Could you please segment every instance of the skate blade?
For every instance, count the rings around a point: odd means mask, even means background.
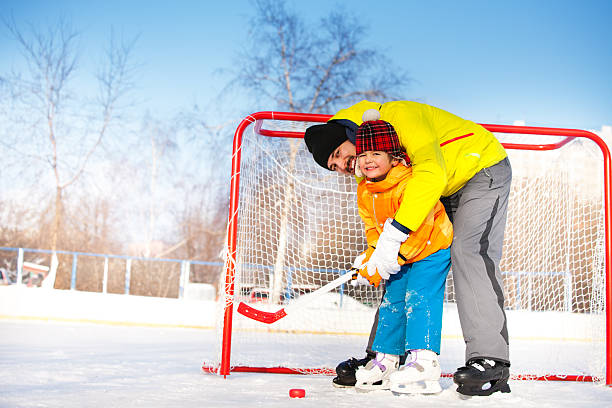
[[[334,382],[332,382],[333,387],[341,389],[348,388],[353,388],[356,386],[354,385],[348,385],[338,384]]]
[[[390,386],[389,387],[389,382],[388,380],[386,381],[382,381],[382,383],[380,384],[371,384],[367,383],[357,384],[355,386],[355,390],[360,393],[366,393],[379,390],[389,390]]]
[[[409,383],[395,383],[391,384],[390,388],[391,392],[395,395],[416,394],[437,394],[442,392],[442,388],[438,381],[419,381],[421,382]]]
[[[501,394],[510,393],[511,391],[509,386],[505,380],[501,382],[495,383],[493,384],[489,382],[484,384],[479,387],[474,385],[470,386],[466,385],[458,386],[456,390],[461,399],[470,399],[471,397],[490,396],[497,393]]]

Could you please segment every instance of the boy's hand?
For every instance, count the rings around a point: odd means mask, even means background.
[[[370,258],[375,248],[370,246],[361,254],[356,257],[354,261],[351,269],[354,274],[354,276],[350,283],[353,286],[366,285],[370,285],[375,284],[377,287],[380,282],[380,275],[377,279],[369,280],[373,278],[369,276],[367,270],[367,265]]]
[[[363,276],[362,276],[361,272],[357,269],[351,269],[354,273],[353,279],[350,282],[351,286],[355,287],[363,285],[365,286],[369,286],[370,284],[369,280]]]
[[[364,252],[356,257],[354,261],[352,266],[352,270],[356,270],[355,271],[359,270],[364,262],[365,258],[366,258],[367,252],[364,251]]]
[[[375,248],[370,246],[362,253],[355,258],[352,265],[352,270],[356,271],[356,272],[365,267],[365,266],[369,260]]]
[[[370,284],[376,286],[374,287],[378,287],[382,279],[381,276],[375,271],[371,276],[367,264],[366,266],[359,270],[359,275],[358,279],[360,278],[367,281]]]
[[[383,231],[380,235],[374,251],[366,265],[370,276],[373,276],[377,273],[383,279],[388,279],[390,275],[398,272],[401,268],[397,260],[398,255],[401,244],[407,239],[409,235],[401,231],[392,225],[392,219],[387,219],[383,228]]]

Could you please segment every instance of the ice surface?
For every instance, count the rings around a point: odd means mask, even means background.
[[[312,407],[347,407],[374,406],[397,407],[477,407],[495,405],[501,407],[595,407],[612,406],[612,390],[606,386],[584,383],[511,381],[512,393],[462,400],[449,379],[443,381],[443,393],[433,396],[396,397],[385,391],[364,394],[345,389],[336,389],[331,386],[331,377],[269,374],[234,373],[226,378],[204,373],[200,369],[203,359],[212,358],[214,331],[206,329],[168,328],[77,323],[65,323],[54,321],[3,319],[0,323],[0,407],[182,407]],[[306,389],[306,399],[290,399],[288,393],[291,388]],[[257,351],[263,355],[276,352],[272,347]],[[339,359],[349,356],[337,355]]]

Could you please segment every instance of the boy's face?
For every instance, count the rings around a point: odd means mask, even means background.
[[[332,152],[328,160],[327,167],[331,170],[343,174],[354,174],[355,164],[355,154],[356,152],[355,145],[348,140],[346,140]]]
[[[357,156],[359,168],[367,179],[373,181],[379,181],[384,179],[387,174],[398,162],[398,160],[393,158],[390,154],[382,151],[366,151]]]

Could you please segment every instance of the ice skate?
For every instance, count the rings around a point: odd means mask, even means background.
[[[337,376],[333,378],[332,382],[334,387],[341,388],[346,388],[355,386],[356,381],[355,374],[357,369],[364,366],[371,360],[375,357],[373,353],[372,354],[368,353],[365,358],[361,359],[351,358],[340,363],[336,368],[336,372]]]
[[[411,354],[407,357],[412,359],[407,361],[404,367],[390,376],[390,389],[394,395],[407,394],[435,394],[442,391],[439,381],[441,375],[441,371],[436,352],[428,350],[411,350]]]
[[[381,353],[377,353],[376,358],[368,362],[364,367],[360,367],[356,372],[356,380],[355,389],[359,392],[367,392],[375,390],[385,390],[389,389],[389,376],[398,370],[399,364],[399,355],[394,355]]]
[[[505,393],[510,393],[510,388],[508,384],[509,374],[509,364],[490,359],[480,358],[475,359],[470,359],[465,366],[458,369],[454,376],[454,382],[458,385],[457,392],[463,395],[472,396],[488,396],[498,391]]]

